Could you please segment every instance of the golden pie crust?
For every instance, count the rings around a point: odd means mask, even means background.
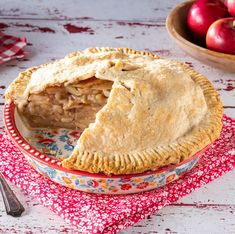
[[[71,53],[63,59],[37,67],[31,68],[21,73],[9,87],[5,94],[7,103],[14,102],[22,116],[26,119],[31,127],[47,125],[57,127],[80,128],[84,130],[71,156],[63,160],[62,165],[66,168],[96,173],[115,174],[124,174],[139,173],[171,164],[178,164],[202,149],[219,137],[222,125],[222,117],[223,111],[222,104],[216,91],[208,79],[188,66],[179,62],[162,59],[151,53],[125,48],[90,48],[80,52]],[[53,111],[48,115],[47,107]]]

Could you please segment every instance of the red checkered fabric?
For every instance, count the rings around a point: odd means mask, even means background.
[[[11,60],[15,58],[20,58],[24,57],[27,53],[22,50],[27,44],[27,41],[25,37],[20,37],[20,38],[9,35],[3,34],[5,33],[0,32],[0,64],[7,61]]]

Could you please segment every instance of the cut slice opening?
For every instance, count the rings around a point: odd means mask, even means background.
[[[89,126],[89,124],[94,122],[96,113],[106,104],[111,90],[113,82],[108,80],[102,80],[95,77],[90,78],[85,80],[77,81],[69,85],[63,84],[59,86],[48,87],[43,91],[39,93],[30,94],[26,104],[22,105],[18,105],[20,114],[26,120],[30,127],[35,128],[54,127],[58,128],[79,129],[83,130]]]

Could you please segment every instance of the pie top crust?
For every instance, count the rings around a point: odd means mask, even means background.
[[[159,167],[171,164],[177,164],[191,156],[218,138],[222,125],[221,121],[223,112],[222,104],[217,93],[208,79],[188,66],[179,62],[162,59],[151,53],[124,48],[90,48],[80,52],[71,53],[63,59],[49,64],[31,68],[21,74],[15,79],[6,92],[6,99],[8,103],[15,102],[19,109],[26,104],[29,99],[30,95],[42,92],[49,87],[68,86],[75,82],[88,80],[92,77],[102,80],[113,82],[111,90],[106,104],[96,113],[94,122],[89,124],[84,130],[71,156],[67,159],[63,160],[62,165],[67,168],[95,173],[116,174],[124,174],[139,173],[149,170],[154,170]]]

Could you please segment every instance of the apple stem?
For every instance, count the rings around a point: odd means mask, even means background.
[[[233,20],[232,25],[233,28],[235,28],[235,20]]]

